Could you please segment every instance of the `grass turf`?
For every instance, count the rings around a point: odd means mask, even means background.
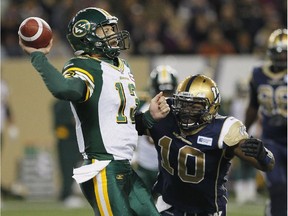
[[[94,216],[92,209],[88,204],[82,208],[75,208],[73,209],[69,208],[65,208],[62,203],[55,201],[28,201],[6,200],[1,202],[1,216],[80,216],[78,215],[85,216]],[[236,204],[233,200],[229,200],[228,205],[228,209],[227,216],[262,216],[264,211],[264,206],[265,200],[261,199],[256,203],[248,203],[241,205]]]

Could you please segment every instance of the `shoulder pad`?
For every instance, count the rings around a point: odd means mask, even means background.
[[[96,65],[100,64],[101,61],[100,60],[96,58],[92,58],[88,56],[78,56],[73,58],[72,58],[68,61],[65,64],[62,71],[66,71],[68,68],[75,67],[75,66],[79,68],[83,68],[83,69],[91,67],[90,65],[92,64],[96,64]],[[88,61],[90,60],[95,60],[93,61]]]
[[[239,140],[245,139],[249,137],[248,133],[246,132],[246,128],[244,124],[239,120],[233,117],[229,117],[224,121],[219,138],[218,144],[219,148],[223,148],[223,143],[224,143],[229,146],[233,146],[239,143],[241,141]]]
[[[64,64],[62,71],[62,74],[66,69],[67,71],[67,68],[73,67],[77,64],[78,60],[78,57],[73,57],[75,58],[72,58]]]

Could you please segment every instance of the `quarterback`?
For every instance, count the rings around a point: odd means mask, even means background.
[[[75,118],[78,147],[80,152],[83,156],[84,162],[83,166],[75,169],[73,177],[80,185],[83,193],[94,210],[95,215],[107,216],[118,215],[128,216],[132,215],[147,216],[159,215],[151,195],[141,180],[131,167],[130,162],[137,143],[138,134],[136,129],[135,116],[138,100],[135,90],[135,82],[129,66],[126,61],[118,57],[121,50],[129,49],[130,37],[126,30],[119,31],[117,25],[118,19],[102,9],[90,7],[79,11],[69,23],[67,38],[75,53],[75,57],[70,59],[64,66],[61,75],[49,62],[45,55],[49,53],[52,46],[52,40],[46,48],[36,49],[26,46],[19,41],[20,47],[30,55],[32,64],[42,77],[49,91],[58,99],[71,101],[71,108]],[[154,122],[167,115],[170,109],[164,97],[161,92],[153,98],[148,112],[137,118],[142,122]]]

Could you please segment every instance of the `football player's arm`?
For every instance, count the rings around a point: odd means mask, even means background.
[[[233,152],[232,154],[247,162],[251,165],[260,170],[265,171],[269,171],[273,169],[275,163],[273,155],[270,151],[266,149],[261,141],[257,139],[251,138],[250,139],[245,127],[242,122],[234,118],[229,117],[224,126],[223,135],[222,132],[220,137],[223,136],[223,140],[226,145],[229,146],[227,151],[230,155],[231,150]]]
[[[65,78],[54,66],[49,63],[45,55],[41,52],[35,52],[31,53],[31,60],[32,64],[37,71],[38,71],[42,78],[49,91],[57,98],[60,99],[72,101],[82,101],[85,96],[86,89],[86,85],[84,81],[78,78]]]
[[[153,97],[150,103],[149,110],[143,113],[139,112],[135,113],[136,129],[137,130],[139,135],[147,135],[149,134],[148,129],[151,129],[155,123],[166,117],[170,111],[170,108],[167,102],[165,97],[163,96],[163,92],[158,93],[154,98]]]
[[[270,171],[274,168],[275,162],[274,156],[273,156],[272,152],[265,148],[263,143],[261,140],[254,138],[249,138],[240,141],[237,146],[234,150],[234,154],[241,159],[248,162],[249,163],[256,168],[263,171]]]
[[[32,64],[34,67],[40,74],[48,89],[56,98],[65,100],[74,101],[83,101],[83,98],[85,98],[86,90],[86,85],[84,81],[80,79],[76,78],[64,78],[60,72],[52,65],[48,61],[45,55],[49,53],[52,47],[53,43],[53,38],[47,47],[43,48],[36,49],[32,47],[25,46],[19,36],[19,44],[23,51],[30,55]]]
[[[153,126],[156,122],[151,116],[149,113],[149,111],[147,111],[144,113],[137,111],[135,115],[136,130],[137,130],[139,136],[145,135],[149,135],[149,128],[152,128]]]

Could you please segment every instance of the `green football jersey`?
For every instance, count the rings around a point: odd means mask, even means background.
[[[137,144],[138,135],[135,126],[134,114],[138,104],[138,99],[135,92],[135,81],[128,65],[122,59],[118,58],[118,66],[113,65],[99,59],[86,56],[81,56],[70,60],[66,63],[63,69],[63,75],[66,77],[78,77],[85,81],[86,85],[86,95],[82,102],[71,102],[72,109],[76,122],[77,139],[80,153],[82,153],[84,159],[115,160],[132,159],[133,152]]]

